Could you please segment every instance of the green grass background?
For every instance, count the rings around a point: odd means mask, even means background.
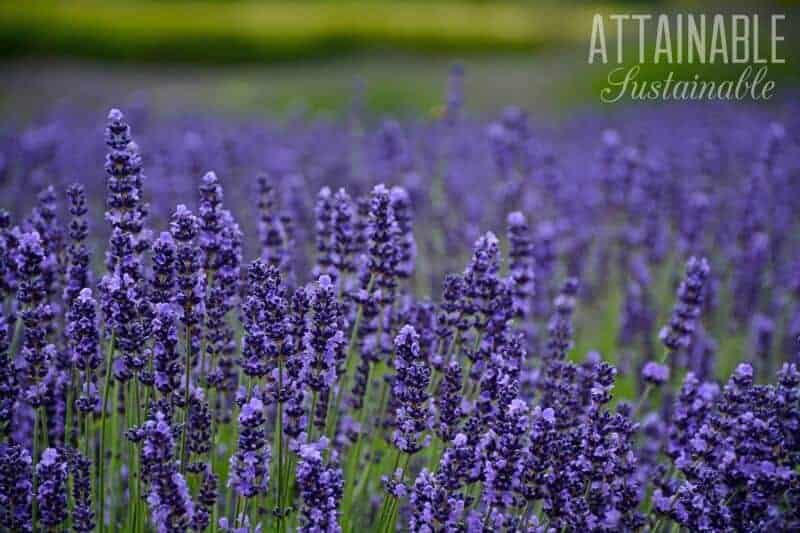
[[[492,113],[512,102],[543,114],[563,116],[586,104],[596,106],[612,65],[588,65],[586,60],[593,14],[685,12],[786,12],[787,49],[799,50],[795,3],[759,4],[708,2],[605,2],[409,0],[272,0],[268,1],[212,0],[135,1],[131,0],[18,1],[0,0],[0,109],[18,120],[37,114],[55,100],[119,105],[135,94],[144,94],[163,110],[212,109],[216,112],[260,112],[281,116],[305,112],[323,116],[345,113],[356,77],[365,80],[368,110],[375,114],[418,116],[439,111],[448,66],[456,59],[467,64],[467,100],[473,113]],[[641,79],[662,79],[671,69],[679,79],[698,73],[705,79],[734,78],[739,66],[646,65],[642,67]],[[786,65],[770,67],[770,77],[778,82],[778,91],[798,84],[798,74],[791,60]],[[598,106],[603,111],[614,112],[614,106]],[[614,28],[607,27],[611,42]]]

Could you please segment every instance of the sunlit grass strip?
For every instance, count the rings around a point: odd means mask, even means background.
[[[605,8],[582,6],[534,6],[523,3],[493,3],[481,4],[404,2],[400,4],[344,2],[326,4],[281,2],[259,3],[232,3],[182,2],[177,4],[79,1],[70,3],[34,2],[23,9],[13,2],[0,2],[0,48],[9,54],[77,55],[86,57],[146,61],[185,61],[202,63],[286,60],[387,48],[401,51],[433,53],[497,51],[525,51],[541,47],[573,44],[585,41],[593,13]]]

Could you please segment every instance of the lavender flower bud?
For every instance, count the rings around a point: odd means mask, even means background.
[[[327,445],[327,439],[323,438],[318,442],[301,446],[299,453],[300,459],[296,469],[297,482],[303,503],[301,510],[301,523],[297,530],[305,533],[320,532],[336,533],[341,531],[338,521],[339,517],[338,506],[343,494],[344,484],[341,469],[334,465],[324,465],[321,452]]]
[[[702,308],[704,286],[711,270],[706,260],[692,257],[687,263],[685,277],[678,289],[678,301],[675,305],[669,324],[660,331],[660,339],[669,351],[675,351],[688,346],[695,329],[697,319],[701,312]]]
[[[33,482],[32,460],[30,454],[24,447],[14,444],[1,444],[0,449],[0,521],[10,531],[33,532],[31,509]]]
[[[642,378],[645,383],[649,383],[658,386],[664,384],[669,378],[669,367],[666,366],[653,361],[649,361],[644,366],[642,370]]]
[[[53,448],[47,448],[42,452],[42,456],[36,467],[37,485],[37,500],[41,523],[48,527],[58,527],[67,517],[67,481],[68,467],[66,459],[61,451]]]
[[[394,365],[396,372],[392,387],[393,397],[398,405],[396,416],[396,429],[392,438],[393,445],[401,451],[413,455],[427,445],[421,438],[424,432],[433,426],[433,411],[429,403],[428,387],[431,379],[431,371],[425,354],[421,352],[418,335],[412,326],[405,325],[395,339],[395,354]]]

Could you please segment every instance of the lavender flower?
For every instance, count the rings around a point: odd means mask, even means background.
[[[130,127],[119,109],[110,109],[105,134],[109,151],[106,157],[105,168],[107,176],[107,206],[106,219],[114,229],[128,235],[130,239],[131,253],[140,254],[149,247],[148,235],[144,228],[145,221],[150,207],[144,202],[142,197],[144,177],[142,173],[142,164],[137,145],[132,141]],[[138,280],[140,275],[138,261],[129,261],[127,265],[122,265],[124,273],[130,275],[134,280]],[[120,264],[122,257],[108,254],[106,264],[110,273]]]
[[[431,372],[427,362],[426,354],[422,353],[419,346],[419,337],[412,326],[405,325],[395,339],[395,352],[394,365],[396,373],[392,389],[394,398],[398,405],[396,416],[396,429],[392,437],[392,442],[397,449],[408,454],[414,454],[426,446],[423,436],[424,432],[433,426],[433,411],[429,403],[428,387],[430,382]]]
[[[369,237],[368,252],[369,264],[368,268],[370,275],[374,277],[375,286],[381,288],[383,295],[380,301],[385,305],[392,301],[394,290],[397,284],[396,278],[399,259],[399,247],[398,242],[399,228],[396,220],[389,190],[382,184],[375,187],[371,194],[368,231]]]
[[[19,392],[19,384],[15,370],[9,353],[11,338],[11,331],[5,318],[0,312],[0,436],[10,430],[10,425],[13,418],[15,405],[17,401]]]
[[[268,177],[262,174],[257,177],[258,189],[258,204],[259,214],[258,231],[262,249],[261,258],[274,266],[285,269],[287,265],[288,245],[288,232],[275,207],[275,192]]]
[[[565,282],[559,295],[554,302],[555,312],[548,325],[549,336],[547,346],[547,356],[550,361],[564,360],[568,351],[572,346],[574,332],[572,324],[572,315],[574,311],[576,296],[578,289],[578,281],[574,278],[569,278]]]
[[[37,500],[41,523],[48,527],[58,527],[67,517],[67,486],[68,464],[63,452],[53,448],[47,448],[42,452],[42,456],[36,467],[37,487]]]
[[[245,327],[245,335],[242,340],[243,372],[250,376],[265,376],[275,368],[280,352],[277,346],[283,341],[286,331],[286,317],[288,306],[285,295],[285,288],[282,284],[279,269],[259,260],[252,263],[248,270],[248,293],[243,305],[243,323]]]
[[[335,533],[341,531],[338,506],[343,493],[344,484],[341,470],[335,465],[326,465],[322,458],[322,451],[327,445],[327,439],[322,439],[314,443],[301,446],[299,453],[300,459],[296,469],[297,482],[303,502],[301,510],[301,521],[298,531],[307,532],[320,532]]]
[[[3,443],[0,447],[0,519],[3,525],[11,531],[29,532],[33,531],[33,526],[31,514],[31,506],[33,495],[33,479],[32,460],[29,452],[21,445]]]
[[[91,289],[84,288],[74,300],[68,315],[69,322],[66,331],[75,367],[81,372],[82,392],[76,402],[77,411],[85,414],[98,410],[100,401],[97,389],[97,371],[102,361],[99,350],[99,335],[97,317],[97,303],[92,297]]]
[[[176,262],[176,268],[178,291],[176,302],[182,309],[181,320],[187,330],[187,341],[191,344],[194,354],[199,348],[199,340],[194,330],[202,321],[204,284],[199,254],[197,252],[195,240],[199,233],[199,220],[181,203],[172,216],[170,223],[171,234],[177,245]]]
[[[445,442],[449,442],[455,435],[458,431],[458,425],[463,415],[461,407],[462,398],[461,391],[463,380],[461,367],[457,361],[453,361],[448,365],[446,369],[436,397],[437,417],[437,435]]]
[[[417,477],[409,498],[412,506],[412,511],[409,520],[409,528],[414,531],[448,531],[461,529],[461,516],[464,511],[465,505],[464,497],[460,493],[452,492],[439,475],[434,476],[427,469],[423,469]]]
[[[344,189],[340,189],[333,197],[333,230],[332,263],[338,273],[338,277],[346,276],[355,272],[354,257],[358,250],[356,242],[354,206],[352,200]]]
[[[316,221],[315,225],[316,235],[316,263],[313,274],[317,277],[324,274],[336,279],[336,272],[333,268],[333,237],[334,233],[333,224],[333,210],[332,193],[328,187],[323,187],[318,194],[314,212]]]
[[[17,294],[17,300],[22,307],[20,315],[24,328],[21,352],[27,366],[27,373],[31,383],[26,392],[26,400],[34,407],[38,407],[42,400],[42,391],[39,385],[47,370],[48,354],[53,351],[52,345],[46,344],[46,324],[53,311],[44,301],[46,294],[42,277],[42,263],[44,259],[44,252],[39,234],[35,232],[22,235],[19,242],[17,267],[20,277]]]
[[[303,367],[301,374],[302,380],[313,390],[318,392],[330,389],[335,382],[337,371],[344,361],[345,338],[340,328],[341,317],[339,307],[334,294],[334,289],[330,277],[323,275],[319,279],[311,298],[312,322],[304,338],[305,348]]]
[[[230,470],[228,485],[239,495],[246,498],[252,498],[264,493],[268,490],[271,455],[271,447],[266,443],[263,425],[263,402],[257,398],[253,398],[242,407],[239,417],[240,429],[238,443],[238,450],[230,457]]]
[[[64,291],[64,299],[68,308],[71,303],[84,287],[89,287],[90,276],[89,267],[89,250],[84,242],[88,235],[88,224],[85,217],[88,211],[86,205],[86,195],[83,185],[76,183],[67,188],[67,195],[70,201],[69,211],[72,217],[69,227],[69,235],[71,242],[68,248],[68,263],[66,275],[66,283]]]
[[[704,286],[709,274],[710,269],[706,260],[692,257],[687,261],[685,278],[678,289],[678,301],[675,305],[669,324],[660,331],[660,339],[669,351],[674,351],[688,346],[695,328],[696,321],[701,311]]]
[[[650,383],[657,386],[663,384],[669,380],[669,367],[666,366],[653,361],[649,361],[644,366],[642,370],[642,378],[645,383]]]
[[[92,493],[90,471],[91,464],[88,458],[84,457],[80,452],[74,450],[69,453],[69,470],[72,480],[72,497],[74,504],[72,513],[73,531],[80,533],[88,533],[95,530],[95,520],[91,497]]]
[[[142,478],[147,482],[149,487],[146,498],[154,528],[160,533],[186,531],[192,523],[195,509],[185,478],[178,471],[174,458],[174,442],[173,431],[164,413],[159,411],[145,423],[142,429],[143,439],[141,450],[141,458]]]
[[[508,217],[508,238],[510,246],[509,253],[509,273],[514,282],[513,294],[515,314],[523,319],[529,315],[532,301],[535,291],[534,283],[533,248],[531,240],[528,234],[529,230],[523,214],[519,212],[513,212]]]
[[[413,216],[411,210],[411,201],[408,192],[401,187],[393,187],[390,192],[390,200],[391,206],[397,226],[397,262],[396,273],[402,279],[407,279],[411,277],[413,273],[416,255],[416,245],[412,228]]]
[[[175,287],[176,283],[175,274],[175,262],[177,252],[175,242],[172,236],[169,232],[163,232],[153,244],[153,252],[152,256],[153,270],[151,300],[154,305],[162,303],[169,303],[173,301],[175,297]]]

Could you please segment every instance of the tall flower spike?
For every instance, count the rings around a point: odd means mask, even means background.
[[[463,381],[461,365],[456,361],[452,361],[445,370],[444,375],[437,394],[436,403],[438,415],[437,435],[445,442],[451,441],[459,429],[459,424],[464,414],[461,408],[462,399],[461,390]]]
[[[413,454],[424,448],[427,444],[423,439],[424,433],[433,426],[433,412],[429,402],[428,388],[431,378],[431,372],[426,355],[420,350],[419,337],[413,327],[405,325],[395,339],[395,352],[394,365],[396,373],[392,388],[394,399],[398,405],[396,416],[396,428],[391,440],[394,446],[404,453]]]
[[[330,389],[335,383],[338,368],[343,362],[345,339],[341,328],[341,314],[330,277],[322,275],[315,287],[311,299],[312,320],[305,339],[305,351],[302,379],[311,389],[318,392]]]
[[[31,455],[23,446],[15,444],[5,443],[0,445],[0,519],[3,525],[11,531],[32,532],[33,528],[31,513],[32,509],[33,472]]]
[[[49,186],[37,195],[37,203],[28,222],[28,226],[38,233],[41,239],[41,244],[45,254],[45,259],[42,264],[42,278],[43,286],[47,299],[54,306],[59,294],[60,284],[62,280],[63,230],[57,215],[57,198],[53,187]]]
[[[692,257],[687,261],[685,276],[677,291],[678,299],[673,309],[669,323],[662,328],[659,336],[661,341],[668,350],[673,352],[688,346],[695,330],[697,319],[702,311],[703,291],[710,272],[708,262],[703,258],[699,259]]]
[[[387,304],[393,301],[394,291],[397,285],[397,270],[399,257],[398,242],[398,228],[391,202],[390,192],[384,185],[380,184],[373,188],[370,201],[369,222],[367,231],[369,236],[368,249],[369,273],[375,278],[375,287],[383,290],[382,302]]]
[[[14,257],[14,249],[16,248],[17,240],[11,228],[11,215],[6,209],[0,208],[0,298],[4,299],[13,296],[16,291],[16,263]]]
[[[334,244],[333,239],[333,208],[332,195],[329,187],[323,187],[319,192],[314,209],[315,221],[316,249],[316,264],[314,268],[313,274],[316,278],[321,275],[329,275],[336,281],[336,272],[333,268],[333,256],[332,258]]]
[[[149,208],[144,202],[142,197],[144,177],[142,173],[142,164],[137,145],[132,140],[129,126],[120,110],[113,109],[109,112],[106,130],[106,143],[109,148],[106,158],[105,168],[107,176],[107,206],[106,219],[114,229],[118,229],[130,236],[133,253],[140,254],[149,247],[147,232],[142,231]],[[139,265],[127,265],[125,272],[135,280],[139,279]],[[120,261],[110,254],[107,258],[107,267],[110,273]]]
[[[29,378],[29,384],[25,393],[25,400],[34,407],[38,407],[42,400],[41,379],[46,375],[49,349],[46,343],[47,325],[47,318],[52,315],[51,307],[44,301],[46,294],[42,277],[42,265],[45,255],[38,232],[25,233],[20,237],[17,258],[17,270],[20,275],[17,294],[17,301],[21,307],[20,316],[24,328],[22,342],[21,353],[26,364],[26,371]]]
[[[42,525],[51,528],[57,528],[67,517],[67,483],[68,465],[62,451],[52,448],[47,448],[42,453],[41,461],[36,465],[37,487],[37,492],[36,496],[40,515],[39,519]]]
[[[411,277],[414,270],[416,255],[416,244],[413,233],[413,216],[410,196],[404,188],[400,187],[393,187],[390,192],[391,207],[394,214],[397,225],[397,275],[403,279],[407,279]]]
[[[271,448],[266,442],[265,433],[263,427],[264,421],[263,412],[264,406],[261,400],[254,397],[243,405],[239,418],[239,429],[238,450],[230,457],[230,470],[228,485],[240,496],[246,498],[252,498],[264,493],[268,490],[270,476]]]
[[[214,284],[209,290],[206,318],[206,352],[210,360],[210,372],[207,378],[209,384],[219,389],[233,388],[233,378],[231,370],[233,365],[232,355],[236,350],[235,332],[233,324],[226,317],[239,304],[241,284],[242,244],[243,234],[229,211],[223,211],[221,215],[223,227],[220,236],[220,247],[218,253],[218,269],[214,278]]]
[[[193,522],[195,508],[185,479],[178,470],[174,457],[174,449],[175,445],[172,427],[163,412],[157,411],[143,426],[141,432],[143,438],[140,455],[142,479],[148,483],[148,490],[146,498],[150,511],[151,522],[158,532],[186,531]]]
[[[19,392],[19,385],[15,369],[9,353],[11,338],[11,332],[8,322],[0,310],[0,436],[11,430],[11,422],[13,418],[15,405],[17,401]]]
[[[171,303],[175,297],[175,287],[176,283],[175,274],[175,263],[177,251],[174,239],[169,232],[162,232],[153,244],[153,252],[152,256],[153,272],[151,296],[151,300],[154,305],[161,303]]]
[[[572,315],[575,308],[577,291],[579,287],[578,280],[574,278],[569,278],[565,282],[559,295],[555,300],[554,305],[555,311],[548,325],[549,336],[547,346],[548,359],[552,361],[565,359],[567,353],[572,346],[574,333],[572,322]]]
[[[89,272],[89,252],[85,242],[88,235],[88,224],[86,220],[87,209],[86,204],[86,197],[84,187],[76,182],[67,189],[67,194],[70,203],[69,212],[72,217],[69,226],[70,244],[67,251],[68,261],[66,276],[66,285],[64,289],[64,300],[68,308],[84,287],[89,287],[90,283]]]
[[[199,189],[200,193],[199,214],[200,231],[198,240],[200,247],[203,251],[204,268],[209,271],[216,271],[218,266],[218,255],[220,244],[219,237],[222,230],[222,210],[223,190],[215,173],[211,171],[204,175]]]
[[[97,303],[92,296],[90,288],[84,288],[73,302],[68,315],[67,336],[71,352],[71,358],[75,366],[81,373],[82,378],[81,385],[82,392],[76,402],[77,411],[86,414],[96,411],[99,407],[100,400],[97,385],[97,371],[102,361],[99,349],[99,334],[97,316]]]
[[[71,450],[69,457],[69,469],[72,480],[72,495],[74,508],[72,512],[73,530],[77,533],[89,533],[94,531],[96,523],[91,499],[92,493],[92,481],[90,475],[90,469],[91,461],[76,450]]]
[[[298,531],[305,533],[325,532],[330,533],[337,533],[341,531],[338,506],[343,494],[344,483],[341,469],[336,465],[325,465],[322,456],[322,451],[328,444],[324,437],[315,443],[302,445],[299,452],[300,460],[297,465],[296,473],[297,483],[303,502],[301,510],[301,521]]]
[[[529,228],[523,214],[519,211],[511,213],[508,218],[509,262],[509,272],[513,282],[513,287],[512,291],[514,303],[514,314],[524,320],[529,314],[535,289],[534,280],[533,246],[529,233]]]
[[[355,272],[354,257],[357,251],[356,236],[354,221],[355,216],[353,203],[350,197],[344,189],[340,189],[334,196],[333,201],[333,264],[338,272],[339,277],[346,276]]]
[[[153,364],[155,388],[165,396],[179,389],[184,370],[178,350],[177,313],[171,304],[161,303],[156,305],[155,317],[152,325],[153,329]]]
[[[172,236],[177,243],[176,264],[178,291],[176,298],[176,303],[182,310],[181,321],[186,329],[187,341],[190,345],[192,354],[196,355],[200,348],[200,338],[197,334],[197,326],[201,323],[203,316],[203,301],[205,281],[203,274],[200,255],[197,248],[196,239],[198,235],[200,226],[197,218],[181,203],[171,217],[170,225]]]
[[[285,268],[287,259],[288,234],[275,205],[275,192],[267,175],[262,174],[257,177],[258,193],[258,209],[259,213],[258,232],[262,250],[261,259],[279,268]]]

